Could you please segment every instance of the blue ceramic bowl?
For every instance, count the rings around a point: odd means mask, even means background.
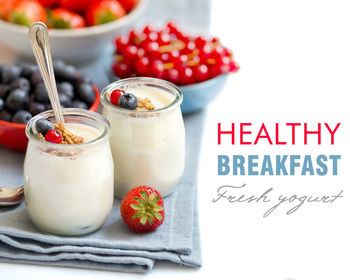
[[[194,112],[202,109],[206,106],[218,95],[225,84],[228,76],[228,74],[222,74],[218,76],[209,80],[203,82],[185,86],[179,86],[183,94],[183,101],[181,105],[181,109],[183,114]]]

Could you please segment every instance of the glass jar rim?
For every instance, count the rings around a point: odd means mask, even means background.
[[[99,114],[95,112],[84,109],[76,108],[63,108],[63,116],[85,117],[89,118],[98,123],[102,125],[103,129],[102,133],[96,138],[91,141],[84,143],[68,145],[65,145],[48,142],[36,136],[33,128],[35,124],[39,119],[43,119],[54,118],[53,110],[49,110],[38,114],[32,118],[30,120],[27,124],[25,130],[27,138],[36,142],[37,143],[44,144],[50,147],[55,148],[73,149],[79,147],[84,147],[94,145],[99,143],[109,138],[111,131],[109,122],[106,118]]]
[[[115,112],[123,114],[130,114],[131,112],[137,116],[152,116],[156,113],[161,113],[173,110],[178,106],[180,106],[183,100],[183,95],[180,89],[175,85],[168,81],[156,78],[146,77],[135,77],[131,78],[121,79],[110,84],[103,89],[101,93],[101,101],[103,105],[111,109]],[[135,84],[140,83],[146,86],[159,86],[164,88],[174,93],[175,97],[173,101],[168,105],[164,107],[157,109],[149,111],[136,111],[123,108],[115,106],[110,102],[108,94],[112,92],[113,90],[118,89],[118,85],[119,86],[130,83]]]

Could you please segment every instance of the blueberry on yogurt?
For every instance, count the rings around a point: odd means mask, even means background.
[[[138,100],[137,100],[136,96],[130,93],[127,93],[120,96],[118,102],[118,106],[122,108],[132,110],[136,108],[138,104]]]
[[[54,126],[52,122],[48,120],[44,119],[40,119],[36,122],[35,127],[38,133],[40,133],[45,136],[48,131],[54,129]]]

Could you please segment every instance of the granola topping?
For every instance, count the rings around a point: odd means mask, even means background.
[[[80,136],[74,134],[66,128],[66,127],[63,123],[59,122],[54,124],[54,129],[62,136],[62,140],[60,144],[79,144],[84,143],[84,138]],[[46,137],[40,132],[36,134],[37,137],[45,141],[48,141],[44,138]]]
[[[138,111],[151,111],[155,109],[155,107],[152,103],[150,99],[146,97],[146,98],[143,99],[138,97],[137,96],[138,104],[135,110]]]
[[[62,135],[62,144],[79,144],[84,143],[84,138],[74,134],[67,129],[63,123],[59,122],[54,124],[55,129]]]

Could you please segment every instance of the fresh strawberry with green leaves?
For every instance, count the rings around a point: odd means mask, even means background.
[[[92,2],[86,11],[86,18],[88,25],[98,25],[107,23],[118,19],[124,16],[125,16],[126,12],[121,4],[116,0],[97,0],[93,2]]]
[[[80,15],[78,14],[63,8],[56,8],[50,11],[49,10],[49,15],[50,27],[58,29],[75,29],[82,28],[86,26],[84,18]]]
[[[159,227],[163,223],[165,215],[164,208],[164,203],[162,198],[159,192],[151,187],[147,186],[138,186],[127,193],[127,194],[123,199],[120,207],[121,215],[124,221],[128,226],[132,230],[136,232],[146,232],[151,231]]]
[[[16,2],[15,2],[9,15],[8,18],[9,21],[16,24],[27,26],[29,27],[33,22],[40,21],[45,23],[47,19],[46,11],[44,7],[41,3],[36,0],[20,0]]]
[[[59,6],[63,8],[68,9],[75,12],[84,12],[88,7],[94,0],[59,0]]]

